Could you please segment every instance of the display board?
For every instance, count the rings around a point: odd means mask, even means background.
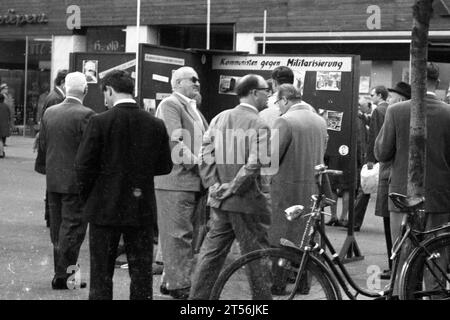
[[[101,92],[100,85],[100,81],[107,72],[117,69],[121,70],[125,70],[131,73],[134,79],[135,76],[136,56],[134,53],[84,53],[78,52],[70,54],[70,72],[78,71],[84,73],[88,81],[88,92],[84,100],[84,104],[99,113],[107,110],[105,105],[103,93]]]
[[[237,98],[233,91],[233,87],[240,77],[250,73],[260,74],[266,79],[270,78],[272,70],[279,66],[288,66],[294,71],[296,85],[301,89],[304,101],[312,105],[327,121],[329,139],[326,157],[331,168],[345,171],[341,182],[349,187],[354,184],[356,151],[356,118],[357,114],[359,77],[359,56],[304,55],[300,56],[266,55],[214,55],[212,61],[210,76],[208,80],[210,105],[216,113],[232,107],[238,103]]]

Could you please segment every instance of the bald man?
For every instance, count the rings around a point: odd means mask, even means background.
[[[200,81],[197,73],[192,67],[182,67],[174,71],[171,80],[173,94],[160,102],[155,115],[164,121],[169,136],[172,153],[173,168],[169,175],[155,177],[155,186],[158,214],[158,225],[164,268],[160,289],[161,293],[170,295],[176,299],[187,299],[189,292],[194,258],[193,251],[194,214],[197,210],[201,193],[201,181],[198,171],[197,158],[200,148],[203,135],[208,126],[207,122],[197,107],[196,99],[200,90]]]
[[[78,287],[84,288],[86,283],[71,283],[74,278],[71,274],[76,268],[80,248],[85,236],[87,224],[82,220],[82,210],[83,204],[80,200],[74,165],[75,157],[84,131],[90,118],[95,112],[83,105],[83,100],[87,92],[87,83],[85,75],[79,72],[70,73],[65,77],[66,97],[62,103],[50,107],[45,111],[41,123],[39,145],[40,151],[44,156],[41,165],[45,166],[50,216],[50,234],[54,249],[54,268],[55,273],[52,283],[52,289],[72,289]]]

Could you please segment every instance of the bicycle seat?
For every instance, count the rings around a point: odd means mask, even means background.
[[[397,193],[389,193],[389,196],[397,208],[404,212],[413,212],[418,209],[424,204],[425,198],[423,197],[408,197],[404,195]]]

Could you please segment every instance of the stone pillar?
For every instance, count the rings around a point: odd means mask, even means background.
[[[53,89],[54,84],[53,83],[58,71],[62,69],[69,69],[70,57],[70,53],[75,52],[85,52],[87,49],[87,45],[86,36],[76,35],[71,35],[69,36],[54,36],[52,43],[51,72],[51,88]]]

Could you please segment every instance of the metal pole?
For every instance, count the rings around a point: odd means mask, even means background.
[[[26,41],[25,46],[26,44],[25,53],[25,71],[24,69],[25,74],[24,81],[25,81],[24,90],[24,98],[23,117],[23,135],[25,138],[26,134],[26,122],[27,96],[27,91],[28,71],[28,36],[26,36]]]
[[[207,34],[206,45],[206,49],[209,50],[210,48],[210,17],[211,11],[210,13],[211,5],[211,0],[207,0]]]
[[[136,57],[135,74],[135,97],[138,97],[138,80],[139,60],[139,52],[140,32],[140,16],[141,4],[141,0],[137,0],[137,12],[136,25],[137,31],[136,29],[137,39]]]
[[[267,10],[264,10],[264,17],[263,34],[263,54],[267,53],[266,52],[266,37],[267,21]]]

